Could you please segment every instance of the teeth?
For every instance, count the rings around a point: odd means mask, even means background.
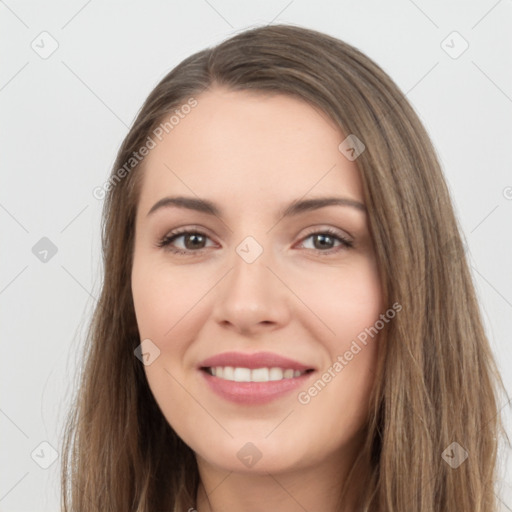
[[[212,367],[209,369],[212,375],[225,380],[240,382],[264,382],[275,381],[299,377],[304,373],[298,370],[278,368],[279,367],[251,369],[242,367]]]
[[[221,370],[223,374],[222,378],[226,380],[234,380],[234,368],[232,367],[217,367],[216,370]]]
[[[234,378],[233,380],[237,382],[250,382],[251,380],[251,370],[246,368],[240,368],[238,367],[234,369]]]
[[[283,371],[281,368],[271,368],[269,372],[269,380],[272,381],[282,380],[284,378]]]
[[[269,379],[269,369],[267,368],[260,368],[258,369],[253,369],[251,373],[251,380],[254,382],[267,382]]]

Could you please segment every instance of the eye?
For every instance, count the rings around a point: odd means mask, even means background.
[[[187,255],[201,255],[203,250],[207,248],[205,244],[209,238],[206,234],[198,230],[192,230],[187,228],[171,232],[161,239],[156,245],[169,251],[176,254]],[[331,228],[326,229],[315,231],[303,238],[301,244],[304,245],[305,241],[311,239],[313,240],[313,247],[307,250],[316,251],[323,255],[329,255],[347,249],[354,247],[354,242]],[[184,248],[179,248],[172,245],[181,237],[184,242]],[[337,247],[334,245],[338,243]]]
[[[177,254],[184,254],[199,253],[205,248],[203,245],[209,237],[204,233],[200,231],[183,229],[172,232],[167,235],[158,242],[156,246],[163,248]],[[185,248],[183,249],[177,248],[172,245],[178,238],[183,238],[185,242]],[[190,241],[190,243],[186,242]]]
[[[302,244],[306,240],[313,239],[313,248],[310,250],[316,250],[324,255],[329,255],[344,249],[348,249],[353,247],[353,241],[350,240],[336,231],[330,228],[327,228],[323,230],[313,232],[304,238]],[[333,247],[333,243],[339,242],[338,248]],[[317,245],[314,241],[318,241]]]

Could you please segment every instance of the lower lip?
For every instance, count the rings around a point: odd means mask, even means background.
[[[204,370],[200,370],[207,383],[214,392],[223,398],[232,402],[243,404],[262,404],[270,402],[279,398],[304,385],[306,380],[315,372],[306,373],[300,376],[276,381],[260,382],[238,382],[222,379],[211,375]]]

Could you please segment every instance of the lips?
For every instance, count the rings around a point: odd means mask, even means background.
[[[226,352],[209,358],[200,363],[199,370],[209,386],[216,394],[227,400],[241,404],[262,404],[276,399],[290,392],[305,383],[305,382],[316,369],[297,361],[269,352],[263,352],[252,354],[246,354],[238,352]]]
[[[225,367],[238,367],[252,369],[277,367],[278,368],[297,370],[303,372],[307,370],[314,370],[314,368],[306,365],[299,362],[279,355],[274,353],[266,352],[261,352],[252,354],[248,354],[237,352],[225,352],[211,357],[199,364],[200,368]]]

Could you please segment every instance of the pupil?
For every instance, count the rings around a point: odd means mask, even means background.
[[[321,235],[317,235],[317,240],[321,240],[321,244],[320,245],[324,247],[327,245],[327,246],[330,244],[325,244],[325,240],[328,239],[330,239],[330,237],[329,235],[325,235],[319,234]]]
[[[198,238],[202,238],[202,235],[195,234],[191,234],[190,236],[189,234],[188,240],[195,239],[197,241]],[[192,248],[195,247],[197,247],[197,244],[192,243]]]

